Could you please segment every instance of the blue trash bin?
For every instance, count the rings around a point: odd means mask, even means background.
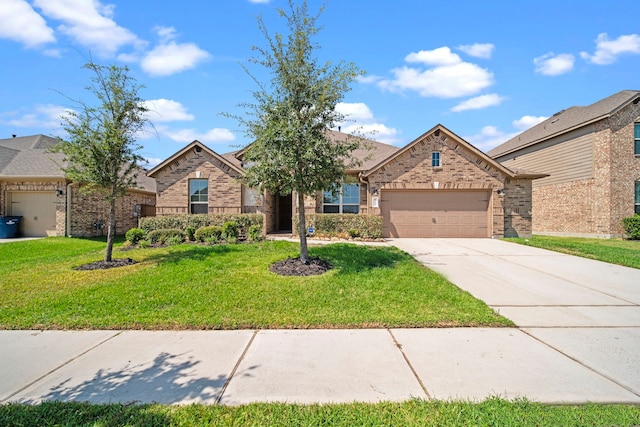
[[[18,232],[18,226],[22,218],[21,216],[8,216],[6,217],[0,217],[0,238],[13,238],[17,236]]]

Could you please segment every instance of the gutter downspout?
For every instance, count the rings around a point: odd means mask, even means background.
[[[66,199],[66,224],[65,224],[67,237],[72,237],[71,232],[71,213],[72,211],[71,206],[71,202],[72,198],[71,195],[71,191],[72,183],[68,183],[70,184],[67,184]]]

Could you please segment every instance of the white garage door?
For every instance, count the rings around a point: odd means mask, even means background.
[[[56,236],[56,196],[55,192],[10,192],[8,199],[10,206],[10,216],[22,216],[21,224],[19,228],[24,236],[33,237]]]
[[[383,190],[380,202],[380,207],[383,218],[383,236],[388,237],[473,237],[482,238],[489,237],[490,230],[489,223],[489,207],[490,193],[486,191],[452,190],[407,191]]]

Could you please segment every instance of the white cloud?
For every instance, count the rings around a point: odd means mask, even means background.
[[[556,55],[552,52],[535,58],[534,57],[535,71],[544,75],[553,76],[564,74],[572,70],[574,65],[575,59],[574,55],[568,54],[560,54]]]
[[[424,97],[452,98],[473,95],[492,85],[494,81],[492,73],[474,64],[466,62],[461,62],[456,64],[441,66],[424,70],[408,67],[397,68],[391,71],[394,75],[394,80],[382,80],[377,84],[383,89],[394,91],[412,90]]]
[[[404,60],[410,63],[417,63],[427,65],[427,69],[405,66],[391,70],[394,79],[384,79],[377,82],[378,86],[384,90],[399,92],[406,90],[414,91],[424,97],[451,98],[474,95],[494,83],[493,74],[475,64],[462,61],[460,57],[447,47],[443,47],[428,51],[424,50],[408,54]]]
[[[345,116],[346,122],[337,124],[342,132],[350,134],[354,134],[385,143],[392,144],[399,142],[398,133],[397,129],[388,127],[376,119],[370,108],[365,103],[337,103],[336,110]]]
[[[173,40],[175,37],[175,29],[171,27],[155,27],[160,39],[160,44],[145,54],[141,61],[141,66],[144,71],[153,76],[166,76],[178,73],[195,67],[198,63],[211,57],[209,53],[201,49],[194,43],[177,43]]]
[[[547,119],[549,117],[525,115],[519,119],[513,120],[512,124],[516,131],[508,133],[500,130],[495,126],[484,126],[478,134],[462,137],[467,141],[471,143],[480,150],[487,152],[501,144],[515,137],[524,131]]]
[[[536,116],[526,115],[518,119],[513,121],[512,124],[514,127],[520,131],[526,130],[542,122],[549,117],[543,116]]]
[[[496,126],[486,126],[481,129],[480,133],[473,135],[464,137],[465,140],[469,142],[482,151],[487,152],[492,149],[519,134],[521,132],[507,133],[500,131]]]
[[[145,166],[145,168],[150,169],[158,165],[164,161],[165,159],[149,157],[145,158],[145,159],[147,162],[147,164],[143,166]]]
[[[102,5],[98,0],[34,0],[35,6],[41,10],[43,14],[52,19],[63,21],[56,29],[67,35],[83,46],[87,47],[101,56],[113,56],[123,46],[131,45],[137,48],[142,48],[145,43],[129,30],[120,26],[112,19],[115,5]]]
[[[365,76],[360,76],[356,77],[356,81],[360,83],[366,84],[375,83],[383,79],[383,77],[375,75],[369,75]]]
[[[195,140],[205,143],[220,143],[233,141],[235,140],[235,136],[230,130],[222,128],[215,128],[203,133],[193,129],[172,130],[165,128],[157,128],[158,132],[176,142],[189,143]]]
[[[61,131],[63,126],[61,117],[72,111],[71,109],[61,106],[49,104],[39,104],[32,108],[27,112],[23,111],[16,111],[2,114],[1,122],[7,125],[22,128],[32,128],[39,129],[41,133],[43,130],[50,131]]]
[[[451,52],[450,47],[442,47],[432,50],[424,50],[417,52],[412,52],[405,57],[405,61],[411,63],[423,63],[427,65],[434,65],[438,66],[453,65],[462,62],[460,57],[456,54]]]
[[[145,107],[149,110],[148,117],[153,122],[191,121],[194,120],[194,116],[188,113],[186,107],[180,103],[172,100],[162,99],[157,99],[155,100],[148,100],[144,102]]]
[[[461,45],[456,48],[471,56],[480,58],[487,59],[491,58],[491,56],[495,47],[493,44],[487,43],[483,44],[478,43],[470,45]]]
[[[24,0],[3,0],[0,9],[0,38],[10,39],[21,43],[28,48],[32,48],[56,41],[53,30],[49,27],[44,19]]]
[[[463,111],[470,110],[482,109],[487,107],[500,105],[506,98],[501,96],[497,94],[486,94],[466,100],[453,107],[451,110],[453,112],[459,112]]]
[[[613,63],[617,60],[617,57],[623,54],[640,54],[640,36],[636,34],[623,35],[614,40],[610,40],[607,33],[600,33],[596,39],[596,52],[592,55],[586,52],[581,52],[580,54],[582,58],[592,63],[599,65],[605,65]]]
[[[367,105],[363,103],[345,103],[341,102],[336,105],[336,111],[346,116],[350,119],[355,120],[369,120],[373,119],[373,113]]]

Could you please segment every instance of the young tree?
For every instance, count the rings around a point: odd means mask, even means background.
[[[272,78],[268,85],[262,84],[245,68],[248,74],[255,80],[260,88],[252,93],[256,101],[242,105],[248,110],[248,118],[236,117],[253,141],[245,153],[244,162],[250,164],[246,174],[246,181],[249,186],[281,195],[296,193],[299,214],[300,260],[307,265],[308,259],[304,198],[324,189],[337,191],[347,169],[356,165],[350,161],[350,153],[359,146],[358,138],[348,138],[345,142],[337,143],[328,139],[327,130],[344,120],[344,116],[335,110],[337,103],[342,100],[350,85],[362,72],[352,63],[341,62],[335,65],[331,63],[319,64],[314,53],[320,46],[311,39],[320,31],[315,23],[325,8],[320,9],[317,15],[310,17],[306,0],[299,5],[289,0],[289,12],[279,9],[279,16],[286,20],[289,32],[286,38],[281,34],[270,35],[262,19],[258,17],[258,25],[268,44],[267,48],[251,47],[259,55],[250,59],[252,63],[263,66],[270,71]]]
[[[63,168],[66,176],[81,185],[82,191],[101,193],[109,206],[107,245],[104,261],[111,263],[116,223],[116,200],[126,194],[127,189],[136,187],[136,177],[139,170],[138,164],[145,159],[137,153],[142,147],[136,143],[136,137],[145,127],[148,121],[143,101],[137,94],[142,87],[128,73],[128,68],[124,67],[98,65],[91,61],[83,66],[93,72],[91,83],[86,89],[96,97],[96,105],[92,106],[83,101],[74,101],[80,106],[79,111],[75,111],[61,117],[68,139],[63,139],[54,147],[54,151],[63,153],[68,166]]]

